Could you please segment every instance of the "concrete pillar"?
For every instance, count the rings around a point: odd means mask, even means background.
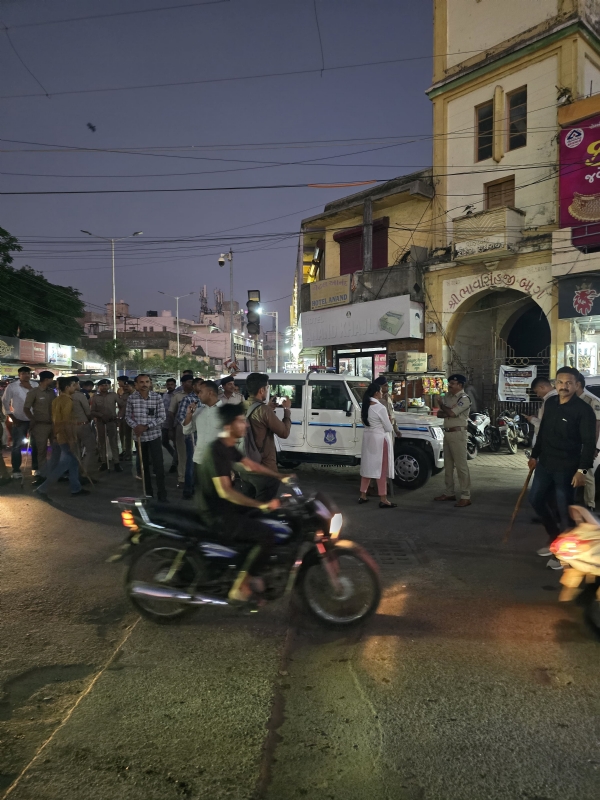
[[[363,206],[363,272],[372,271],[373,265],[373,227],[372,204],[372,200],[370,197],[365,199]]]

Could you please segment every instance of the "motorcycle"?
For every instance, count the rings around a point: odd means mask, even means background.
[[[512,454],[516,453],[519,444],[530,445],[533,433],[533,427],[529,423],[513,410],[504,410],[498,418],[497,423],[501,444],[506,444],[509,450]]]
[[[122,497],[112,501],[121,511],[121,521],[130,532],[120,552],[112,560],[129,559],[126,581],[126,591],[130,601],[140,614],[158,623],[176,622],[199,606],[227,606],[240,605],[228,599],[228,594],[253,545],[247,543],[231,546],[221,543],[216,535],[208,530],[197,512],[174,508],[165,504],[149,504],[145,498]],[[297,483],[291,480],[279,492],[281,507],[262,516],[260,520],[271,528],[275,542],[268,564],[261,574],[266,586],[264,599],[270,602],[293,592],[300,599],[305,610],[325,626],[347,627],[363,622],[375,612],[380,602],[381,590],[377,565],[364,549],[350,540],[340,538],[343,516],[326,497],[319,493],[312,497],[306,497]]]
[[[562,590],[558,599],[563,602],[571,601],[578,597],[584,606],[586,619],[600,633],[600,521],[588,510],[579,506],[570,506],[570,515],[576,524],[575,528],[555,539],[550,546],[550,550],[565,568],[561,577]]]
[[[500,447],[500,437],[497,428],[491,427],[489,414],[486,409],[484,412],[472,412],[469,416],[467,424],[468,437],[467,440],[467,456],[469,460],[475,458],[479,450],[489,447],[495,453]]]

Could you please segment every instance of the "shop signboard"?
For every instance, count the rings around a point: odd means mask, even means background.
[[[71,346],[62,345],[57,343],[47,343],[47,363],[56,366],[71,366],[72,360],[72,356],[71,354],[72,350]]]
[[[531,384],[537,375],[537,366],[520,367],[516,367],[500,365],[498,384],[498,396],[500,401],[526,402],[530,399],[528,395],[527,390],[531,388]]]
[[[314,311],[319,309],[337,306],[350,303],[350,287],[351,275],[349,274],[332,278],[314,282],[310,284],[310,296],[311,310]]]
[[[560,168],[559,173],[560,227],[572,227],[572,246],[583,248],[600,247],[600,114],[562,130],[560,134]]]
[[[27,339],[20,339],[20,360],[27,363],[38,364],[46,364],[46,344]]]
[[[600,275],[591,275],[587,273],[583,273],[576,276],[563,279],[559,281],[558,290],[558,315],[560,319],[568,319],[600,315]]]
[[[303,348],[323,347],[329,345],[353,344],[407,338],[423,339],[423,305],[410,300],[409,294],[380,300],[351,304],[344,307],[305,312],[301,314],[300,320]]]
[[[0,360],[19,360],[20,356],[20,340],[15,337],[0,336]]]

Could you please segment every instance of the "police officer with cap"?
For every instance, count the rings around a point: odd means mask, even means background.
[[[471,400],[464,390],[466,379],[462,374],[452,374],[448,380],[449,392],[445,395],[437,415],[444,419],[445,494],[433,498],[437,501],[456,501],[455,506],[460,508],[471,505],[470,492],[470,477],[467,462],[467,427],[471,405]],[[456,467],[461,496],[457,501],[454,487],[454,471]]]

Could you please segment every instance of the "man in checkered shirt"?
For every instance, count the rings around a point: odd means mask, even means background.
[[[151,384],[150,376],[142,373],[135,378],[135,390],[128,398],[125,417],[127,424],[133,429],[133,433],[137,440],[141,440],[141,456],[144,469],[145,486],[144,487],[146,496],[153,496],[150,464],[152,463],[156,478],[158,499],[162,501],[167,501],[162,446],[162,436],[161,429],[166,417],[162,396],[150,390]]]
[[[182,495],[184,499],[190,499],[194,493],[194,464],[193,460],[194,448],[194,442],[193,435],[185,435],[186,458],[184,487]],[[192,380],[192,391],[189,395],[185,395],[181,401],[177,410],[176,417],[177,423],[182,426],[190,406],[196,408],[202,406],[198,394],[201,386],[205,381],[199,377]]]

